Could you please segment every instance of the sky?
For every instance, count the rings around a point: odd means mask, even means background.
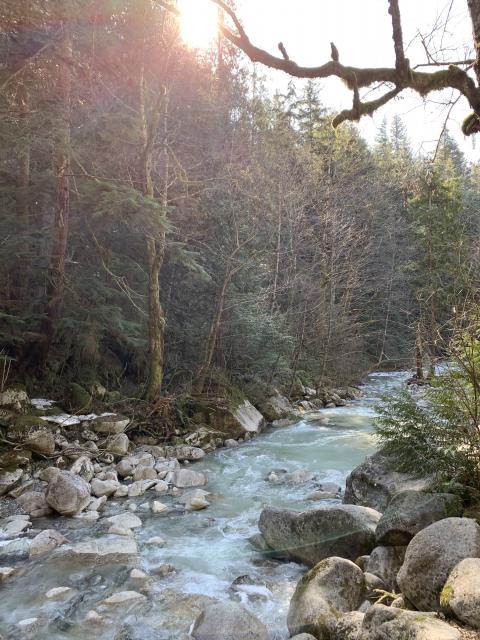
[[[387,0],[236,0],[237,11],[251,40],[256,45],[278,54],[277,43],[283,41],[291,59],[302,65],[318,65],[330,60],[330,41],[334,42],[339,50],[341,63],[356,66],[394,66],[394,54]],[[400,0],[406,54],[412,66],[428,61],[419,34],[427,36],[428,47],[435,60],[458,61],[472,56],[471,24],[468,17],[467,0]],[[389,120],[398,113],[406,125],[415,151],[429,153],[434,149],[448,113],[444,102],[459,96],[449,91],[430,94],[425,101],[417,94],[410,90],[378,111],[373,118],[363,118],[359,126],[364,136],[372,142],[384,116]],[[480,140],[475,144],[473,139],[464,137],[460,129],[461,122],[470,110],[463,96],[451,112],[448,128],[470,160],[480,160]],[[338,78],[321,80],[321,97],[326,106],[336,110],[351,107],[352,96]],[[289,79],[282,71],[266,71],[272,89],[284,89]],[[433,38],[428,38],[434,28]]]

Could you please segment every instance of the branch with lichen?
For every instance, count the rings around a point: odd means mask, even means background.
[[[372,115],[378,109],[407,89],[412,89],[424,98],[429,93],[449,88],[457,89],[468,101],[474,112],[463,122],[462,129],[466,136],[480,131],[480,89],[464,69],[452,64],[445,69],[432,72],[423,72],[412,69],[404,53],[401,18],[398,0],[388,0],[389,10],[392,20],[392,33],[395,55],[395,68],[385,67],[363,68],[347,66],[340,63],[337,55],[331,60],[319,66],[309,67],[301,66],[290,58],[283,43],[278,44],[282,57],[274,55],[252,43],[235,11],[223,0],[210,0],[215,4],[231,19],[231,28],[221,23],[219,28],[224,37],[246,54],[251,61],[260,63],[270,68],[282,71],[293,77],[308,79],[320,79],[335,77],[341,78],[353,93],[353,106],[337,115],[333,121],[334,127],[349,119],[355,121],[366,115]],[[362,103],[359,96],[359,90],[379,83],[393,85],[393,89],[376,100]],[[157,0],[160,5],[178,15],[179,11],[165,0]]]

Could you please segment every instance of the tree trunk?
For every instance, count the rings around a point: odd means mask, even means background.
[[[423,352],[421,334],[421,328],[419,323],[416,329],[415,354],[416,368],[416,375],[419,380],[424,380],[423,365]]]
[[[46,364],[51,347],[55,337],[58,319],[64,291],[65,269],[65,259],[69,227],[70,181],[71,97],[71,80],[70,60],[72,56],[72,38],[70,28],[66,20],[62,25],[63,36],[59,45],[58,74],[58,91],[61,101],[61,113],[57,126],[57,134],[55,144],[54,164],[55,180],[55,205],[53,235],[53,242],[46,289],[46,315],[43,325],[43,351],[41,360],[42,368]]]

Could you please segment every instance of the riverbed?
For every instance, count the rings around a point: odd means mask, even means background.
[[[287,639],[286,619],[289,602],[297,581],[306,567],[269,558],[256,551],[248,541],[248,537],[256,533],[259,514],[265,505],[309,510],[322,503],[306,501],[305,497],[323,482],[333,482],[344,488],[347,474],[376,448],[372,427],[374,406],[381,396],[406,380],[406,373],[372,374],[362,389],[363,397],[343,407],[322,410],[286,427],[275,428],[238,447],[218,450],[193,467],[207,472],[210,507],[206,510],[186,513],[176,507],[176,496],[163,496],[159,498],[171,508],[167,513],[156,515],[136,511],[145,525],[134,533],[140,550],[137,568],[155,577],[149,580],[145,602],[107,612],[97,603],[116,591],[136,588],[129,581],[130,566],[72,566],[46,558],[35,561],[19,561],[21,568],[18,577],[2,586],[0,597],[0,630],[8,640],[19,637],[13,626],[20,620],[39,616],[49,622],[34,635],[39,640],[60,640],[93,637],[103,640],[163,640],[182,637],[195,617],[196,609],[211,598],[222,599],[232,598],[241,602],[264,622],[272,634],[272,640]],[[56,528],[72,541],[104,535],[101,520],[93,525],[74,519],[53,518],[39,522],[39,528]],[[316,476],[305,484],[269,483],[265,478],[271,470],[302,470],[312,471]],[[66,585],[74,589],[65,601],[46,602],[45,595],[48,589]],[[126,499],[109,500],[102,517],[125,511]],[[90,610],[99,610],[105,621],[92,627],[84,620]],[[154,536],[160,536],[166,540],[166,546],[156,547],[145,543]],[[167,564],[176,569],[163,577],[158,576],[158,566]],[[232,581],[245,575],[236,588],[231,588]],[[147,499],[147,495],[136,500],[137,507]]]

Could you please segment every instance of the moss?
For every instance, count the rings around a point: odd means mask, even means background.
[[[19,416],[14,420],[13,427],[24,428],[40,426],[46,426],[45,421],[42,421],[38,416],[34,415],[22,415],[24,416]]]
[[[92,402],[92,398],[90,394],[80,385],[76,383],[72,383],[69,387],[67,397],[67,405],[69,410],[75,412],[81,411],[90,408]]]
[[[449,602],[450,602],[453,595],[453,589],[450,585],[445,585],[442,590],[440,594],[440,604],[442,608],[448,608],[449,606]]]

